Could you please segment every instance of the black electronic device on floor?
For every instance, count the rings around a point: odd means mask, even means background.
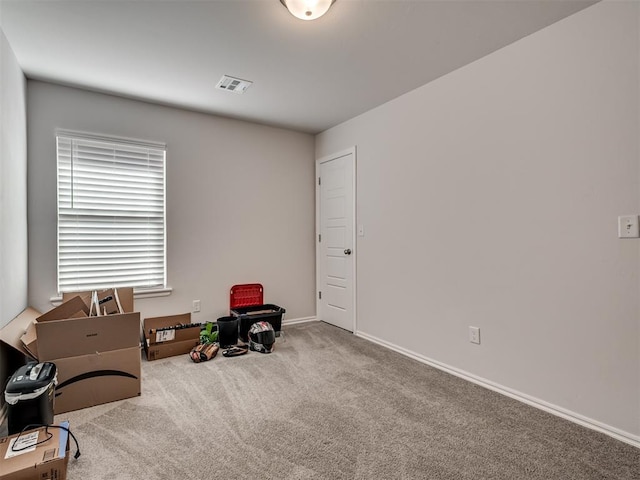
[[[30,362],[17,370],[8,381],[5,390],[5,400],[7,404],[8,435],[21,432],[27,425],[49,425],[53,423],[54,413],[54,395],[57,371],[56,364],[49,362],[38,363]]]

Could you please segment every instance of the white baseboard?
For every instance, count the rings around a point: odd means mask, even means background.
[[[304,323],[315,321],[318,319],[314,316],[310,317],[304,317],[292,319],[285,319],[282,321],[282,325],[290,325]]]
[[[517,391],[477,376],[426,357],[358,330],[355,335],[362,338],[392,350],[423,363],[461,378],[534,407],[575,423],[607,435],[640,449],[640,437],[589,418],[545,401]]]

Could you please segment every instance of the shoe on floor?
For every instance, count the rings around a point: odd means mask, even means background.
[[[248,347],[244,346],[233,346],[223,350],[222,355],[226,357],[232,357],[242,355],[247,353],[248,349]]]

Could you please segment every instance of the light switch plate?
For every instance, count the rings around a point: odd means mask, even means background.
[[[480,329],[479,327],[469,326],[469,340],[471,343],[480,344]]]
[[[637,215],[626,215],[618,217],[618,238],[639,238],[640,236],[639,224]]]

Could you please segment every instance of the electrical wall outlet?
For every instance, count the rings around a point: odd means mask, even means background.
[[[638,238],[640,234],[638,219],[638,215],[626,215],[618,217],[618,238]]]
[[[201,310],[201,301],[199,300],[193,300],[192,305],[192,312],[195,313],[200,312]]]
[[[480,344],[480,328],[471,326],[469,328],[469,340],[471,343]]]

